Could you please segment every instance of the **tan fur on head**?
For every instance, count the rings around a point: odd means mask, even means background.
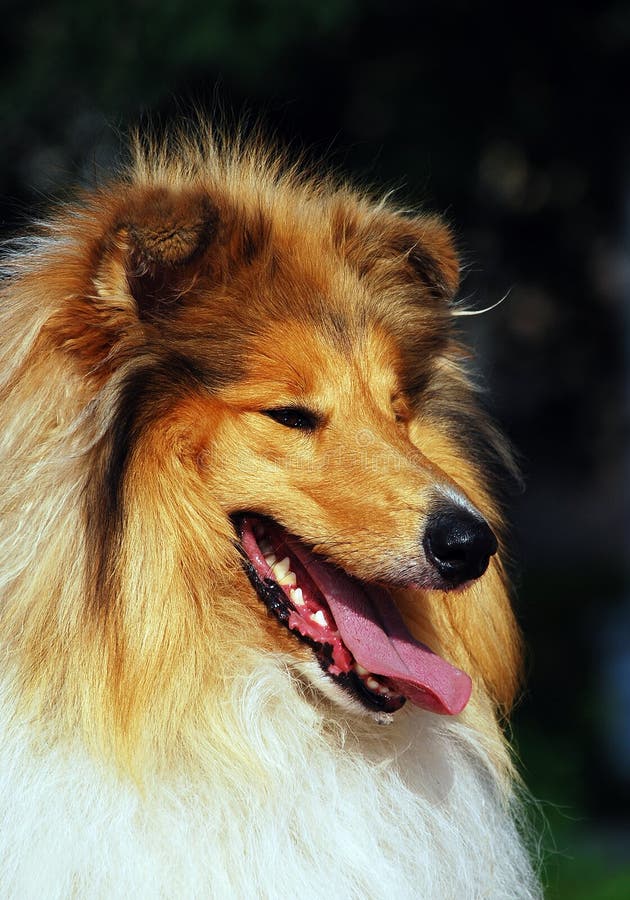
[[[202,721],[208,738],[229,728],[220,698],[240,655],[259,650],[304,657],[310,653],[269,622],[240,569],[228,513],[251,507],[274,517],[360,577],[377,579],[408,562],[435,485],[461,491],[498,530],[502,525],[485,478],[483,442],[495,458],[503,452],[479,410],[461,365],[448,303],[457,285],[459,267],[447,229],[433,217],[409,217],[331,182],[303,178],[258,146],[220,152],[185,140],[173,161],[159,149],[138,155],[125,177],[57,214],[47,235],[34,241],[27,257],[15,256],[4,292],[2,558],[13,560],[2,578],[3,614],[25,709],[36,710],[44,726],[70,735],[78,728],[88,743],[136,770],[173,761]],[[484,579],[459,596],[416,593],[400,601],[421,637],[436,641],[444,654],[470,672],[478,687],[469,714],[494,741],[497,730],[486,698],[507,710],[518,684],[518,639],[508,603],[501,561],[497,557]],[[276,432],[258,411],[298,399],[320,410],[329,423],[326,433],[306,447],[302,438]],[[368,457],[381,460],[376,470],[356,441],[369,435]]]

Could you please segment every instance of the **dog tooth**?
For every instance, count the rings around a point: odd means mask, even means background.
[[[273,554],[271,554],[264,557],[267,564],[271,567],[276,563],[277,557]]]
[[[273,572],[277,579],[279,580],[285,576],[289,572],[290,568],[290,561],[289,557],[286,557],[277,563],[273,567]]]
[[[358,663],[355,662],[355,669],[357,673],[361,676],[366,676],[370,674],[368,670],[363,667]]]
[[[311,620],[324,627],[325,627],[329,624],[323,611],[323,610],[319,610],[310,616]]]
[[[373,678],[368,678],[366,682],[368,688],[373,691],[378,690],[379,686],[379,683]]]
[[[303,606],[305,601],[304,601],[302,589],[298,587],[291,590],[290,593],[290,597],[294,603],[298,606]]]
[[[287,586],[290,585],[292,586],[297,584],[297,578],[294,572],[289,571],[285,577],[279,580],[279,584]]]

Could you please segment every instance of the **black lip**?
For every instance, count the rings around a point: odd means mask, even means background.
[[[401,708],[407,700],[403,697],[397,697],[393,700],[384,696],[370,691],[358,675],[352,671],[336,675],[328,671],[333,662],[331,644],[317,642],[297,630],[289,628],[289,615],[294,609],[282,588],[272,579],[261,579],[256,570],[239,543],[238,548],[241,555],[243,568],[259,598],[265,605],[270,615],[276,618],[278,622],[289,630],[293,636],[311,648],[323,671],[328,677],[357,699],[371,711],[394,712]],[[233,517],[236,523],[239,517]]]

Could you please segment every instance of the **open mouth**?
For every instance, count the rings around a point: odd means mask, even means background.
[[[314,553],[298,539],[271,519],[244,513],[236,521],[246,571],[255,590],[272,615],[298,639],[311,647],[323,671],[341,687],[370,710],[396,712],[407,700],[422,708],[445,715],[456,715],[464,708],[470,696],[472,686],[470,678],[412,637],[387,590],[380,586],[360,581]]]

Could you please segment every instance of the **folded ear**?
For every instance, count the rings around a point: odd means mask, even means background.
[[[451,232],[448,228],[437,216],[421,216],[416,218],[395,217],[389,226],[389,232],[385,239],[385,245],[405,263],[414,278],[420,279],[433,294],[447,301],[453,298],[459,285],[459,262]]]
[[[393,277],[421,287],[434,299],[450,301],[456,293],[459,283],[459,263],[452,235],[447,226],[437,216],[423,215],[409,217],[383,208],[366,210],[341,208],[334,227],[338,246],[354,265],[362,278]]]
[[[199,190],[174,190],[164,187],[141,188],[124,199],[124,203],[114,219],[104,243],[95,281],[101,298],[123,295],[133,299],[140,319],[150,319],[157,317],[194,283],[193,267],[218,233],[219,211],[208,195]]]
[[[46,276],[49,293],[57,297],[57,310],[49,325],[54,341],[63,351],[76,357],[90,373],[110,371],[121,357],[127,359],[130,349],[144,346],[148,337],[161,334],[186,300],[203,291],[208,293],[222,284],[241,267],[251,265],[266,254],[271,226],[260,209],[243,211],[218,189],[199,186],[119,184],[87,198],[84,204],[58,217],[58,231],[68,237],[57,257],[50,259]]]

